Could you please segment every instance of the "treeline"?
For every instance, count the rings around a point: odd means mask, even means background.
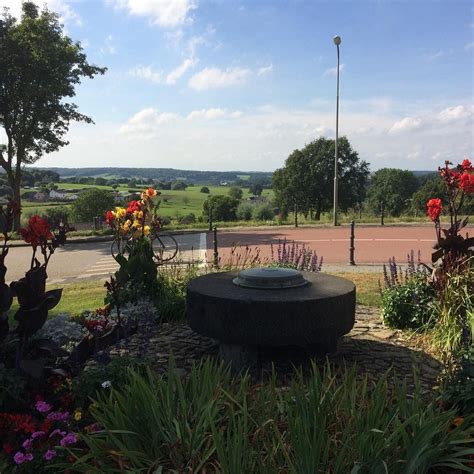
[[[338,184],[339,210],[343,212],[364,213],[379,215],[383,209],[385,215],[396,217],[407,214],[422,216],[426,214],[426,202],[433,197],[441,198],[445,206],[449,201],[442,181],[437,172],[415,172],[393,168],[382,168],[371,175],[368,163],[360,159],[357,152],[353,149],[346,137],[341,137],[338,142]],[[322,137],[289,155],[283,167],[273,173],[273,187],[276,202],[281,217],[286,218],[291,211],[297,224],[298,213],[319,221],[323,212],[331,212],[333,208],[335,141]],[[467,196],[463,206],[468,215],[474,213],[474,198]]]
[[[39,188],[47,186],[53,189],[52,183],[57,183],[60,181],[60,177],[58,173],[50,170],[42,169],[35,169],[24,169],[21,176],[21,187],[37,187]],[[7,196],[12,195],[12,190],[7,178],[6,173],[0,173],[0,196]]]
[[[189,184],[197,184],[218,185],[224,182],[238,184],[244,181],[262,181],[270,184],[272,172],[254,172],[232,171],[227,172],[215,171],[180,170],[169,168],[124,168],[114,167],[112,168],[47,168],[60,175],[62,179],[67,179],[68,183],[70,178],[83,179],[98,178],[113,179],[119,182],[124,179],[133,180],[146,180],[144,181],[157,180],[163,182],[184,181]],[[89,184],[78,181],[83,184]]]

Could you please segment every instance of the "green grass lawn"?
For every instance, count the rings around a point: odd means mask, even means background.
[[[106,292],[104,285],[104,281],[95,280],[90,282],[73,283],[62,285],[47,285],[47,290],[59,288],[63,288],[63,293],[60,303],[54,309],[49,312],[49,317],[53,317],[61,313],[68,313],[76,316],[85,310],[97,308],[104,305],[104,299]],[[14,325],[13,315],[19,309],[16,298],[9,312],[10,324]]]
[[[49,317],[53,317],[61,313],[68,313],[74,315],[78,315],[83,311],[89,309],[94,309],[104,305],[104,299],[106,292],[104,285],[104,281],[95,280],[86,282],[63,284],[65,285],[48,285],[47,289],[63,288],[63,294],[60,302],[57,307],[50,311]],[[343,277],[353,281],[357,288],[357,303],[363,305],[374,306],[379,307],[381,302],[378,287],[378,282],[381,276],[377,273],[369,273],[365,274],[353,273],[339,273],[334,275]],[[14,326],[13,316],[18,307],[16,299],[9,312],[10,321]]]

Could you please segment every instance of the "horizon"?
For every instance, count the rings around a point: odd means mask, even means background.
[[[474,144],[473,67],[474,39],[474,8],[470,1],[445,2],[417,1],[310,2],[289,0],[275,5],[267,2],[198,0],[148,2],[141,0],[34,0],[40,6],[46,3],[52,11],[57,12],[68,36],[81,42],[89,62],[110,68],[104,76],[82,82],[73,99],[81,112],[92,117],[96,125],[72,124],[67,137],[71,144],[35,162],[36,167],[96,167],[128,167],[131,160],[136,168],[169,168],[193,170],[272,172],[283,165],[290,152],[321,136],[335,138],[336,51],[332,36],[341,35],[340,137],[345,135],[362,160],[369,162],[371,172],[386,166],[414,170],[434,170],[446,160],[457,162],[472,155]],[[20,0],[0,0],[0,7],[8,6],[18,18]]]

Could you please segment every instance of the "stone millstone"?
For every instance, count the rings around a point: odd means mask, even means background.
[[[237,277],[233,279],[233,283],[241,287],[261,289],[277,289],[294,288],[306,285],[310,283],[308,280],[304,279],[301,272],[293,269],[287,268],[265,267],[267,268],[252,268],[241,271]]]
[[[224,272],[204,275],[191,281],[187,288],[187,316],[190,327],[198,333],[218,340],[225,345],[265,347],[292,346],[314,347],[323,353],[335,351],[338,338],[350,331],[354,325],[355,319],[356,292],[354,284],[346,279],[319,273],[301,272],[302,277],[311,283],[305,286],[274,290],[241,287],[232,282],[238,276],[238,272]]]

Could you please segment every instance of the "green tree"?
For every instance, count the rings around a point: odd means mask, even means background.
[[[187,185],[186,184],[184,181],[179,180],[179,181],[174,182],[171,187],[172,190],[178,190],[182,191],[186,190]]]
[[[210,192],[209,188],[207,186],[203,186],[200,190],[201,193],[204,193],[209,194]]]
[[[332,209],[333,201],[334,167],[335,141],[321,137],[307,145],[301,150],[295,150],[287,159],[283,168],[275,171],[272,182],[277,204],[281,214],[285,215],[290,211],[295,211],[295,224],[297,224],[296,217],[299,212],[305,215],[315,212],[315,218],[319,220],[322,212]],[[338,141],[339,203],[340,210],[344,211],[358,203],[362,202],[365,196],[365,190],[369,172],[368,163],[360,159],[357,152],[353,150],[347,138],[342,136]]]
[[[239,204],[239,201],[229,196],[216,195],[214,196],[208,196],[206,200],[203,204],[203,215],[208,218],[212,211],[212,215],[213,221],[231,221],[236,219],[236,211]]]
[[[37,161],[43,154],[52,152],[68,144],[65,136],[72,121],[92,122],[91,118],[80,113],[76,104],[67,100],[75,95],[75,87],[83,77],[93,78],[96,74],[103,74],[106,69],[89,64],[79,43],[75,43],[65,35],[56,15],[45,8],[40,14],[36,4],[29,2],[24,2],[21,20],[17,21],[6,9],[0,21],[0,124],[5,130],[7,141],[6,151],[0,151],[0,164],[6,172],[9,184],[12,188],[14,198],[20,205],[20,189],[22,166]],[[19,212],[15,217],[15,229],[19,226],[20,217]]]
[[[102,177],[98,177],[96,178],[95,179],[95,185],[99,186],[103,186],[107,185],[107,179],[106,179]]]
[[[371,178],[367,194],[367,201],[369,208],[375,213],[379,213],[382,201],[386,213],[395,216],[399,216],[410,207],[411,198],[413,194],[417,189],[419,185],[416,177],[411,171],[392,168],[383,168],[376,171]]]
[[[426,205],[429,200],[433,198],[440,198],[445,208],[447,207],[449,199],[446,188],[446,186],[442,179],[438,174],[427,179],[421,187],[412,195],[411,202],[411,207],[414,212],[419,215],[426,215]],[[474,214],[474,196],[465,194],[461,213],[468,215]]]
[[[73,215],[76,221],[81,222],[85,222],[92,221],[94,217],[100,216],[104,216],[105,212],[113,207],[115,203],[112,193],[108,191],[100,189],[91,189],[82,193],[72,205]]]
[[[236,186],[233,186],[229,189],[228,194],[229,196],[233,198],[238,200],[242,199],[243,195],[243,193],[242,189]]]
[[[260,196],[262,194],[263,190],[263,185],[259,182],[254,183],[250,184],[249,188],[249,192],[254,195],[256,196]]]

